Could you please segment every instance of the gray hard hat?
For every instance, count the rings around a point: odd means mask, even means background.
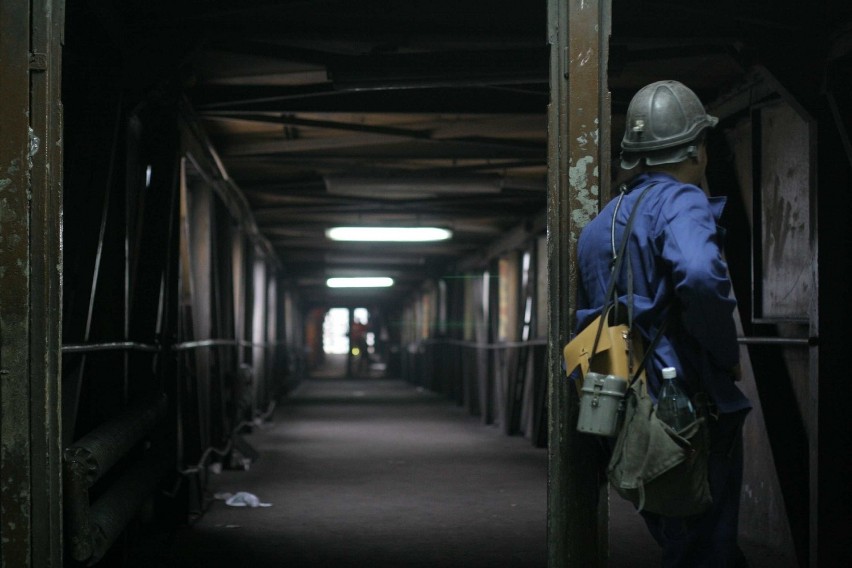
[[[693,143],[705,129],[715,126],[718,122],[717,118],[707,114],[700,100],[693,91],[678,81],[666,80],[650,84],[639,90],[630,102],[627,113],[625,131],[621,144],[622,151],[621,168],[632,169],[643,160],[650,166],[678,162],[696,154],[697,148]]]

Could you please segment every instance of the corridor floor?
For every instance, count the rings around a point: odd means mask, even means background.
[[[246,438],[262,455],[247,471],[226,471],[212,478],[211,493],[249,491],[271,507],[235,508],[214,500],[206,514],[179,537],[180,567],[316,567],[545,568],[546,562],[547,451],[533,447],[525,438],[505,436],[498,428],[486,426],[446,399],[400,381],[314,379],[303,383],[276,412],[274,422]],[[611,529],[619,535],[612,566],[656,566],[659,558],[637,515],[615,502]],[[648,552],[637,557],[637,546]]]

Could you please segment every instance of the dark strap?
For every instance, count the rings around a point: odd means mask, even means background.
[[[658,344],[665,330],[668,326],[672,314],[671,304],[669,304],[664,308],[663,315],[663,320],[660,326],[657,330],[651,342],[645,350],[642,360],[631,378],[628,386],[632,386],[639,377],[644,369],[650,355],[654,350]]]
[[[591,356],[595,355],[605,319],[607,315],[607,310],[611,303],[617,305],[616,299],[613,295],[616,287],[617,276],[620,270],[627,246],[628,241],[638,208],[648,192],[656,183],[651,183],[643,189],[630,213],[619,248],[613,259],[613,263],[604,303],[601,313],[602,315],[593,345]],[[632,328],[632,271],[628,274],[629,288],[629,303],[628,310],[629,316],[628,327]],[[617,213],[623,198],[627,193],[627,188],[623,186],[613,214],[613,226],[611,234],[614,235],[614,229]]]

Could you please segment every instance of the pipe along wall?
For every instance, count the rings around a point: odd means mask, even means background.
[[[149,448],[116,480],[95,501],[90,503],[90,490],[124,457],[163,422],[167,409],[167,397],[159,395],[129,408],[122,414],[100,426],[66,449],[64,456],[64,482],[66,497],[66,518],[71,554],[75,560],[93,565],[101,559],[166,474],[171,464],[168,452],[159,447]]]

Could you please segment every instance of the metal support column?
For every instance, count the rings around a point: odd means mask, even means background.
[[[61,69],[64,20],[64,0],[35,0],[31,2],[30,106],[31,137],[29,151],[32,164],[30,186],[31,195],[30,244],[30,346],[31,500],[32,566],[57,568],[63,565],[62,492],[61,377],[62,283],[62,177],[63,163],[62,140]]]
[[[0,138],[0,288],[0,441],[2,445],[0,456],[0,505],[0,566],[31,566],[30,548],[33,540],[30,530],[31,506],[30,470],[29,341],[30,307],[29,259],[29,173],[27,168],[29,144],[29,26],[30,8],[28,0],[11,0],[0,3],[0,18],[4,31],[0,36],[0,122],[3,134]]]
[[[3,486],[0,513],[0,565],[25,568],[31,566],[61,566],[62,557],[58,379],[61,320],[61,234],[61,115],[59,94],[63,3],[59,0],[12,0],[0,3],[0,17],[4,32],[0,36],[0,155],[0,342],[0,477]]]
[[[571,566],[605,566],[607,556],[608,508],[607,489],[594,441],[578,434],[575,428],[578,413],[577,392],[566,380],[562,366],[562,348],[567,342],[574,324],[577,273],[575,260],[578,236],[583,227],[598,211],[601,197],[609,195],[609,96],[606,79],[611,16],[611,0],[548,0],[548,34],[551,47],[549,127],[548,208],[549,336],[548,341],[549,421],[548,537],[548,567],[553,568]]]

